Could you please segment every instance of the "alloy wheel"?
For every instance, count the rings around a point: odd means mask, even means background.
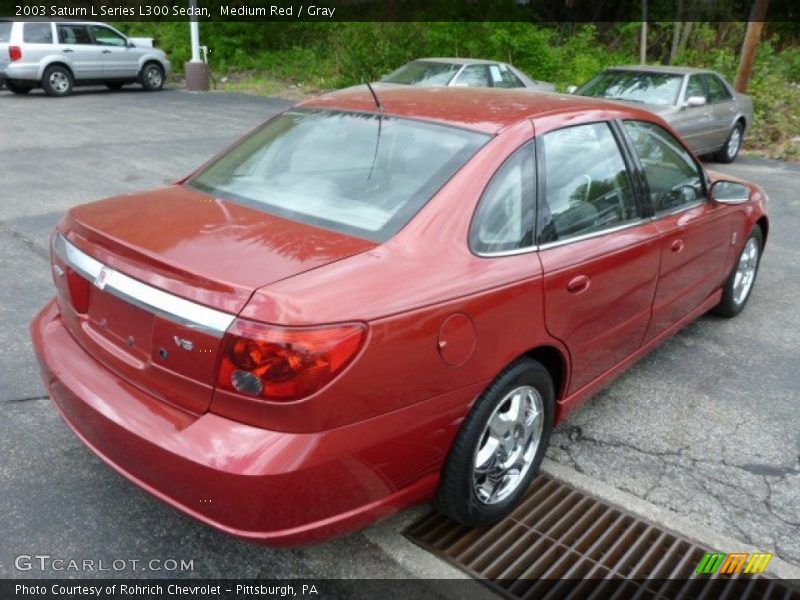
[[[524,479],[532,464],[542,438],[544,418],[543,398],[533,386],[519,386],[509,392],[499,403],[489,418],[480,438],[473,460],[473,487],[476,497],[485,504],[495,504],[501,502],[515,492]]]
[[[759,254],[759,246],[758,242],[755,238],[751,237],[747,242],[740,256],[733,282],[733,297],[734,303],[738,305],[743,303],[747,297],[754,281],[758,264]]]

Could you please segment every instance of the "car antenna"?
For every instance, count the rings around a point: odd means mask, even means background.
[[[376,93],[369,82],[367,80],[366,84],[373,97],[377,107],[380,113],[378,123],[378,128],[375,147],[372,164],[368,175],[367,180],[371,180],[373,175],[376,164],[379,151],[382,128],[382,123],[384,115],[384,108],[379,99]]]
[[[384,108],[379,99],[371,84],[368,82],[366,82],[366,86],[367,86],[374,99],[376,106],[381,113],[385,112],[384,111]]]

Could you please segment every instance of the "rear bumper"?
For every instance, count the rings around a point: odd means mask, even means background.
[[[40,78],[39,73],[39,67],[38,63],[13,62],[15,63],[8,63],[3,70],[4,75],[0,75],[0,78],[11,80],[17,80],[34,82],[38,82]]]
[[[198,416],[168,405],[124,381],[89,356],[68,333],[54,300],[32,321],[31,332],[42,375],[51,397],[69,426],[103,460],[133,482],[178,509],[224,532],[253,541],[278,545],[311,543],[357,529],[431,497],[438,483],[439,471],[468,403],[481,391],[474,386],[368,421],[320,433],[290,433],[270,431],[240,423],[209,413]]]

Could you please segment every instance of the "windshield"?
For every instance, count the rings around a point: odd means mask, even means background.
[[[414,61],[403,66],[381,79],[381,81],[398,84],[424,86],[446,86],[460,69],[461,65],[446,63],[419,61]]]
[[[580,95],[623,100],[658,105],[674,105],[677,101],[683,77],[679,74],[654,73],[630,71],[607,71],[600,74],[576,92]]]
[[[0,21],[0,43],[6,43],[10,41],[10,35],[12,24],[11,22],[7,22]]]
[[[486,142],[491,136],[453,127],[400,118],[322,110],[292,110],[273,119],[193,178],[188,185],[194,189],[297,221],[380,242],[386,241],[404,226],[416,213]]]

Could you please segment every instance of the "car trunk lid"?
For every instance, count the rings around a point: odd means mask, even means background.
[[[128,380],[170,403],[198,414],[207,410],[213,392],[216,363],[223,333],[257,288],[375,247],[374,243],[297,223],[204,195],[179,185],[143,194],[110,199],[72,209],[63,220],[53,240],[54,273],[64,320],[73,335],[93,357]]]

